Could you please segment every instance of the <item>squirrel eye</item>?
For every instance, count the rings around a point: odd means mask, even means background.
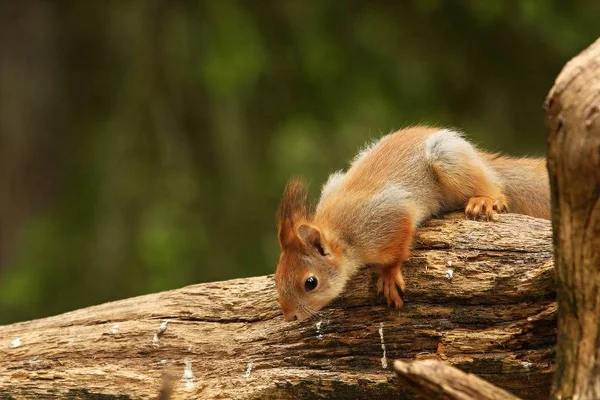
[[[305,290],[308,292],[313,290],[317,287],[318,283],[318,281],[316,277],[311,275],[311,276],[308,277],[305,282]]]

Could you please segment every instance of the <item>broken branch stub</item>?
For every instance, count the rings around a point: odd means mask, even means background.
[[[287,323],[281,317],[272,276],[267,276],[202,284],[95,306],[48,318],[0,327],[0,397],[29,398],[93,398],[100,395],[123,399],[130,398],[155,399],[164,388],[163,375],[172,376],[168,389],[173,399],[194,398],[272,399],[315,398],[358,399],[387,398],[413,398],[413,391],[400,385],[392,367],[393,360],[440,360],[478,376],[510,392],[529,399],[547,399],[553,371],[556,308],[554,286],[551,228],[548,221],[517,215],[501,215],[496,223],[470,221],[458,214],[427,222],[417,233],[413,253],[403,268],[407,284],[404,309],[391,311],[376,293],[377,270],[363,267],[341,297],[311,320]],[[447,269],[453,269],[452,279],[447,278]]]
[[[394,361],[394,369],[402,382],[411,387],[417,392],[429,399],[442,398],[448,400],[469,400],[473,399],[484,400],[519,400],[519,398],[499,388],[472,374],[465,373],[456,368],[436,360],[422,360],[409,363]]]

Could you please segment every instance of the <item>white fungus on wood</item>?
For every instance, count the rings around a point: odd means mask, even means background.
[[[166,330],[167,329],[168,321],[163,321],[159,327],[157,333],[159,336],[163,334]]]
[[[116,323],[110,328],[109,333],[110,335],[114,335],[118,333],[119,325],[120,324]]]
[[[323,339],[323,336],[321,332],[322,321],[318,321],[316,324],[317,338],[319,339]]]
[[[381,346],[383,353],[383,357],[382,355],[381,362],[382,368],[386,369],[387,367],[386,347],[385,346],[383,332],[383,322],[381,322],[380,325],[379,331]]]
[[[167,329],[168,321],[163,321],[159,327],[153,338],[153,340],[152,342],[154,347],[158,347],[159,345],[159,339]]]
[[[247,368],[244,374],[245,379],[250,377],[253,365],[252,361],[251,363],[250,361],[247,366]]]
[[[448,280],[452,280],[453,278],[453,271],[452,269],[448,269],[446,273],[446,277]]]
[[[22,345],[21,340],[20,338],[15,338],[11,343],[9,347],[12,348],[17,348],[21,346]]]
[[[182,377],[182,381],[186,390],[186,391],[190,391],[194,389],[194,377],[192,369],[192,364],[191,360],[186,358],[184,361],[185,366],[184,367],[184,372]]]
[[[30,368],[35,369],[39,368],[42,362],[41,361],[39,357],[40,356],[35,356],[35,357],[27,362]]]

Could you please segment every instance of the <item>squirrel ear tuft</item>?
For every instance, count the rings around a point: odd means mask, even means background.
[[[279,243],[282,249],[292,244],[298,240],[295,231],[295,227],[298,223],[307,219],[307,209],[306,205],[307,193],[306,185],[304,181],[298,178],[293,178],[288,182],[284,191],[276,217],[277,223]]]

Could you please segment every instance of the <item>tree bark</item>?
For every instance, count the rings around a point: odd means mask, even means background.
[[[172,398],[335,398],[340,399],[413,398],[412,392],[400,384],[392,369],[392,360],[439,359],[530,400],[548,398],[553,373],[556,307],[550,222],[509,213],[490,223],[465,220],[460,214],[430,221],[417,232],[413,255],[403,268],[408,287],[403,310],[389,310],[376,294],[377,271],[364,267],[340,299],[309,321],[284,323],[277,303],[272,276],[203,284],[90,307],[57,316],[0,327],[0,398],[99,398],[156,398],[170,390]],[[163,387],[163,377],[170,377],[168,387]]]
[[[546,100],[548,139],[548,163],[552,193],[557,291],[559,308],[558,329],[557,368],[552,393],[554,399],[600,399],[600,39],[566,65],[556,81]]]

